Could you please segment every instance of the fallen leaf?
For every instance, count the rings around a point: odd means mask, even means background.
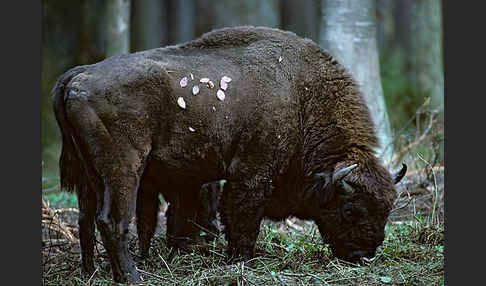
[[[198,85],[194,85],[192,89],[192,93],[193,95],[197,95],[198,94],[200,90]]]
[[[194,80],[194,77],[192,73],[190,73],[191,80]]]
[[[193,132],[197,131],[193,128],[191,127],[187,128],[189,129],[189,131]]]
[[[220,86],[222,90],[226,90],[228,86],[227,82],[222,79],[221,78],[220,85]]]
[[[233,80],[231,78],[227,76],[223,76],[221,79],[221,80],[226,82],[227,83],[231,82]]]
[[[187,77],[183,77],[180,81],[180,86],[182,87],[186,87],[188,82],[188,78]]]
[[[217,98],[222,101],[225,99],[225,94],[222,90],[218,90],[217,93]]]
[[[208,78],[201,78],[200,81],[200,83],[207,83],[211,80]]]
[[[280,56],[278,60],[280,62],[282,62],[283,58]]]
[[[207,85],[209,88],[213,88],[215,86],[213,82],[211,80],[209,81],[208,81]]]
[[[186,107],[186,104],[183,98],[181,97],[180,96],[177,100],[178,105],[183,109],[187,108]]]

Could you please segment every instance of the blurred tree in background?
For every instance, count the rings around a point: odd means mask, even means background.
[[[376,25],[375,16],[376,12],[374,0],[361,0],[358,5],[353,1],[331,0],[322,0],[322,14],[320,40],[321,46],[325,48],[345,66],[354,77],[360,86],[367,104],[371,113],[372,120],[375,126],[381,147],[377,150],[377,154],[387,162],[391,160],[393,148],[391,130],[384,99],[380,77],[379,60],[376,39]]]
[[[242,25],[267,26],[292,31],[300,36],[310,38],[328,50],[350,69],[362,87],[374,116],[383,127],[380,132],[382,146],[386,147],[425,101],[426,97],[432,97],[432,107],[442,110],[444,94],[443,82],[442,29],[442,0],[254,0],[238,1],[210,0],[83,0],[79,1],[45,0],[42,4],[42,144],[43,177],[57,177],[57,166],[60,150],[60,134],[54,118],[50,92],[59,76],[73,66],[95,63],[113,54],[139,51],[188,41],[215,28]]]
[[[131,0],[110,0],[105,3],[106,6],[102,15],[105,21],[104,26],[104,32],[106,33],[105,40],[105,56],[108,57],[115,55],[122,54],[130,52],[130,22]]]

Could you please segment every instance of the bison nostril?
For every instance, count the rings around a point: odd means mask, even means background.
[[[365,253],[364,257],[368,258],[372,258],[375,257],[376,253],[376,250],[369,250]]]
[[[352,251],[350,256],[355,259],[358,259],[366,255],[367,254],[363,251],[359,250],[354,250],[356,251]]]

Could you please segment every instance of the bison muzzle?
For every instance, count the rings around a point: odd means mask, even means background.
[[[187,43],[130,54],[115,56],[95,64],[75,67],[60,77],[53,91],[54,112],[62,134],[62,150],[59,163],[62,188],[77,191],[80,211],[79,225],[83,269],[90,274],[94,271],[93,256],[95,221],[107,252],[115,281],[137,281],[141,279],[127,248],[128,224],[136,213],[141,247],[146,255],[151,238],[158,204],[157,194],[162,193],[170,205],[167,230],[175,237],[191,237],[200,231],[193,222],[201,222],[201,187],[204,183],[226,179],[219,208],[228,245],[227,254],[234,261],[253,257],[262,218],[282,219],[291,215],[315,221],[321,234],[326,238],[337,257],[352,261],[372,255],[384,239],[384,227],[396,195],[394,184],[404,175],[404,171],[394,178],[382,165],[375,152],[378,142],[368,109],[355,82],[347,71],[328,53],[311,41],[281,30],[258,27],[238,27],[216,30]]]

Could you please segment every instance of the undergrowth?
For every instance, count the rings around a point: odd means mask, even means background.
[[[351,264],[334,257],[328,245],[324,244],[314,223],[291,218],[284,222],[263,221],[256,249],[257,257],[248,262],[228,265],[225,256],[226,241],[222,235],[206,245],[199,246],[190,253],[179,253],[167,248],[164,234],[160,233],[153,239],[150,257],[143,261],[137,259],[137,267],[143,275],[145,285],[443,285],[444,233],[443,224],[429,224],[426,219],[404,222],[389,222],[386,227],[386,237],[373,261],[360,264]],[[103,245],[98,243],[96,249],[96,271],[91,277],[83,276],[79,268],[79,247],[66,242],[61,248],[44,255],[43,274],[43,285],[113,285],[110,267]],[[138,247],[134,232],[129,245],[130,252],[135,256]]]

